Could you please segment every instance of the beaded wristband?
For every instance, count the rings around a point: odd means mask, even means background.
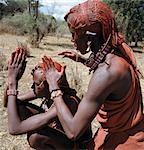
[[[18,95],[18,91],[16,90],[7,90],[7,94],[8,96],[13,95],[14,96]]]
[[[51,94],[55,91],[59,91],[61,89],[57,88],[59,89],[54,89],[50,92]]]
[[[55,98],[63,95],[63,92],[59,89],[60,90],[53,91],[51,94],[51,99],[54,99]]]

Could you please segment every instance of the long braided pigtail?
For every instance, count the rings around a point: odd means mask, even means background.
[[[137,66],[135,59],[134,61],[133,61],[126,51],[126,49],[130,52],[128,53],[132,53],[130,54],[133,55],[133,52],[131,48],[125,43],[122,43],[119,47],[119,48],[121,51],[125,60],[132,66],[134,70],[138,77],[140,74],[140,76],[143,80],[144,78],[143,74]],[[133,57],[135,56],[132,56],[132,58]]]
[[[144,78],[143,74],[141,72],[138,68],[137,66],[135,57],[133,51],[125,42],[124,36],[120,33],[118,31],[115,19],[113,17],[112,22],[112,45],[115,50],[116,47],[116,49],[118,48],[122,54],[122,57],[131,65],[138,76],[140,75],[143,79]]]
[[[136,59],[134,55],[134,53],[130,46],[129,47],[125,41],[124,37],[118,32],[118,29],[117,32],[116,31],[113,35],[113,39],[114,39],[112,42],[113,47],[118,48],[122,54],[122,57],[132,66],[134,70],[138,77],[140,75],[144,80],[144,77],[142,73],[137,66]]]

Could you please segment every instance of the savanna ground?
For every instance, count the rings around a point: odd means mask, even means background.
[[[63,58],[57,55],[59,51],[60,52],[67,49],[73,50],[71,49],[75,49],[70,41],[70,38],[61,38],[50,36],[46,36],[48,37],[45,37],[40,45],[40,48],[31,48],[28,44],[28,48],[30,52],[30,57],[26,60],[28,60],[27,66],[24,74],[22,78],[19,83],[19,89],[20,93],[23,93],[31,89],[32,81],[31,71],[34,66],[40,61],[42,56],[47,55],[52,56],[53,59],[67,66],[66,71],[67,77],[71,87],[76,88],[79,94],[77,95],[81,96],[87,90],[87,86],[91,75],[88,74],[88,68],[79,63],[76,63],[66,58]],[[0,150],[29,150],[31,149],[28,144],[26,140],[26,135],[14,136],[12,136],[8,134],[7,121],[7,112],[5,108],[3,106],[3,96],[4,84],[6,83],[7,77],[7,70],[3,70],[0,74]],[[3,34],[4,35],[0,35],[0,50],[6,58],[7,61],[10,56],[12,51],[21,43],[27,43],[28,38],[23,36],[17,36],[13,35]],[[140,67],[143,72],[144,70],[144,53],[141,53],[135,52],[138,64]],[[98,125],[95,120],[92,124],[93,130],[94,131],[97,129]],[[142,92],[144,96],[144,80],[141,80]],[[4,59],[4,58],[1,54],[0,59],[0,63],[5,60]],[[141,49],[136,49],[134,50],[138,51]],[[6,64],[8,63],[4,62],[6,66]],[[143,50],[140,51],[144,52]]]

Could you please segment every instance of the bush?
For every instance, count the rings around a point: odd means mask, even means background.
[[[6,69],[7,67],[7,63],[5,55],[1,52],[1,49],[0,51],[0,72]]]
[[[63,37],[69,35],[71,35],[69,31],[67,23],[64,21],[60,21],[59,20],[58,25],[56,32],[57,37]]]
[[[8,16],[2,19],[1,21],[0,28],[0,32],[2,32],[14,34],[22,35],[30,33],[32,29],[34,21],[30,15],[26,12],[22,13],[18,13],[13,16]]]
[[[83,98],[85,92],[82,86],[83,80],[82,82],[82,77],[81,73],[79,73],[78,69],[77,71],[77,67],[76,65],[76,69],[75,69],[71,67],[71,72],[70,70],[71,75],[70,82],[70,87],[76,90],[77,92],[78,97],[81,99]]]
[[[6,16],[9,15],[13,16],[14,15],[19,12],[21,12],[21,13],[25,11],[26,9],[27,11],[28,5],[28,0],[5,0],[5,1],[7,5],[3,5],[5,4],[0,3],[0,19],[1,19]]]
[[[102,0],[104,1],[111,6],[115,13],[116,18],[118,23],[119,30],[124,33],[128,42],[135,42],[135,46],[137,46],[137,43],[143,39],[144,35],[144,10],[143,12],[144,5],[144,1],[142,0],[130,0],[132,1],[124,0]]]

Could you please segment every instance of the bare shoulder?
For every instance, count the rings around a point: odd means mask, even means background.
[[[107,70],[109,73],[109,75],[113,76],[114,78],[114,76],[119,78],[119,79],[123,78],[129,74],[129,65],[126,60],[123,59],[123,58],[113,54],[109,54],[106,58],[107,63],[108,61],[109,66],[107,66]]]
[[[108,55],[105,61],[107,62],[105,63],[100,64],[98,68],[94,73],[90,81],[88,89],[88,96],[89,94],[93,95],[93,98],[98,99],[102,102],[111,94],[114,93],[119,98],[120,96],[120,98],[126,93],[129,88],[130,83],[131,81],[131,77],[128,63],[122,58],[112,54]],[[126,90],[122,87],[127,86],[129,87],[126,87]],[[128,83],[126,86],[125,83]],[[125,91],[122,90],[124,89]]]
[[[101,76],[102,79],[103,77],[108,79],[112,78],[114,80],[119,79],[124,77],[128,74],[129,70],[129,64],[122,58],[113,54],[108,54],[106,58],[105,62],[104,62],[101,64],[100,64],[98,68],[95,72],[93,76],[94,77]]]

